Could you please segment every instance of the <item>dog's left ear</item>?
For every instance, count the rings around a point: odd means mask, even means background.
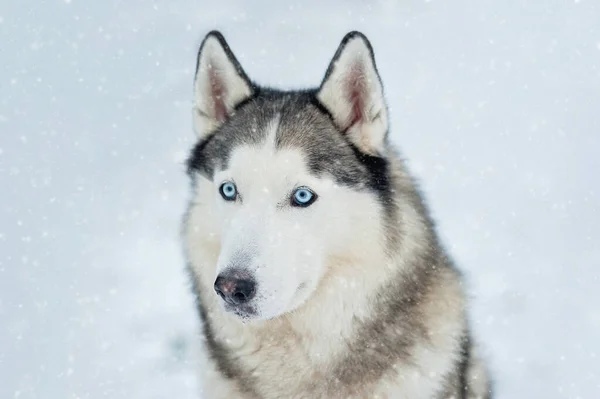
[[[194,86],[194,128],[197,134],[202,138],[213,131],[232,115],[236,106],[253,95],[254,87],[229,47],[222,34],[216,30],[207,34],[200,47],[197,60],[197,65]]]
[[[333,117],[335,123],[361,151],[373,155],[382,153],[388,128],[387,109],[384,98],[382,85],[377,71],[372,48],[367,38],[361,32],[350,32],[343,39],[329,66],[317,94],[317,98]]]

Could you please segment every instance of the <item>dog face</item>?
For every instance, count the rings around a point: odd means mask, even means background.
[[[195,86],[194,125],[200,138],[188,162],[195,189],[188,222],[187,246],[191,260],[202,242],[211,242],[217,255],[213,265],[192,265],[204,269],[202,278],[214,280],[214,289],[225,309],[244,319],[271,319],[298,308],[316,291],[334,259],[363,256],[380,241],[382,219],[389,195],[386,161],[383,155],[387,130],[387,112],[370,45],[364,36],[354,32],[345,37],[333,60],[319,89],[300,92],[283,92],[259,88],[249,80],[219,33],[211,32],[205,39],[199,52]],[[348,282],[348,292],[343,294],[351,295],[352,282]]]
[[[330,217],[338,199],[343,195],[344,190],[336,186],[331,180],[319,178],[311,174],[300,151],[289,149],[276,150],[266,143],[261,148],[241,147],[233,151],[227,169],[216,172],[213,181],[213,191],[220,221],[221,250],[215,274],[223,279],[215,286],[226,307],[242,316],[256,315],[265,318],[271,318],[297,307],[314,291],[324,271],[324,265],[328,250],[336,245],[334,238],[339,236],[344,224]]]

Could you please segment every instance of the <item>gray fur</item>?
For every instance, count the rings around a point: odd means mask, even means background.
[[[420,364],[414,349],[417,344],[426,345],[432,331],[424,312],[426,306],[435,306],[435,294],[448,284],[460,284],[461,276],[439,241],[423,197],[406,168],[391,145],[387,143],[386,152],[377,156],[364,154],[345,138],[344,133],[337,128],[327,110],[316,99],[316,90],[286,92],[262,88],[253,84],[253,96],[236,107],[235,114],[195,146],[188,161],[191,177],[196,173],[210,179],[215,171],[226,167],[232,150],[241,145],[260,145],[266,138],[266,126],[278,115],[279,123],[276,135],[276,148],[298,148],[307,156],[311,171],[317,176],[327,175],[333,177],[338,184],[370,192],[378,198],[382,208],[382,222],[386,225],[389,253],[394,253],[410,232],[403,209],[409,207],[417,213],[424,230],[423,243],[405,262],[405,267],[391,276],[389,283],[376,298],[372,306],[375,311],[370,319],[356,323],[354,335],[346,341],[347,350],[336,359],[331,359],[327,370],[318,369],[301,371],[313,377],[306,379],[303,389],[307,397],[351,396],[391,374],[397,364]],[[254,375],[255,370],[244,369],[236,359],[231,357],[226,345],[219,340],[201,298],[197,277],[190,267],[208,351],[219,372],[235,385],[244,398],[268,398],[261,395],[261,378]],[[466,312],[461,311],[462,332],[456,346],[454,365],[445,377],[446,384],[439,392],[439,398],[491,398],[491,387],[486,388],[485,393],[471,389],[471,373],[481,372],[481,367],[476,370],[472,339]],[[297,345],[297,338],[291,330],[287,336],[279,337],[282,346]],[[276,375],[267,378],[277,379]]]
[[[188,163],[190,169],[211,177],[216,168],[221,169],[226,168],[230,152],[235,148],[242,145],[261,145],[266,138],[266,126],[279,114],[280,119],[276,137],[277,148],[293,147],[300,148],[309,158],[309,165],[316,175],[327,173],[335,178],[337,182],[357,189],[368,188],[378,189],[377,185],[384,186],[387,182],[383,181],[373,182],[372,173],[365,164],[367,155],[361,153],[343,137],[343,133],[337,129],[324,108],[318,104],[315,95],[317,90],[297,91],[283,91],[257,88],[258,93],[238,107],[235,116],[227,121],[206,139],[197,144]],[[385,168],[385,160],[380,158],[372,161],[381,163],[380,168]],[[386,173],[382,170],[381,179],[386,179]]]

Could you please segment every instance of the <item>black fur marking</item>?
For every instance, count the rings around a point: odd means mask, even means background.
[[[344,140],[352,150],[356,158],[366,169],[371,177],[367,181],[369,188],[377,194],[385,210],[388,215],[392,213],[392,199],[391,180],[388,161],[384,158],[364,153],[347,139],[347,135],[343,132],[339,131]],[[318,109],[322,114],[326,115],[334,126],[336,125],[334,118],[326,107],[320,102],[316,96],[318,92],[315,90],[310,100],[311,105]],[[349,40],[357,34],[366,39],[360,32],[352,32],[345,37],[340,48]],[[344,181],[350,186],[354,185],[352,181]],[[373,57],[372,50],[367,40],[367,44],[371,52],[371,57]],[[323,83],[331,72],[329,68]],[[339,57],[337,53],[331,63]]]
[[[378,194],[378,196],[386,212],[390,212],[392,205],[392,199],[391,180],[389,172],[389,164],[387,160],[381,157],[375,156],[361,152],[355,145],[350,145],[358,161],[365,167],[369,174],[368,185],[371,190]]]
[[[250,141],[256,141],[256,138],[251,137],[245,132],[243,128],[234,125],[232,130],[231,118],[227,117],[223,124],[214,131],[199,141],[193,148],[187,160],[187,172],[192,178],[194,172],[198,172],[207,178],[211,180],[217,165],[225,166],[232,148],[238,144]],[[265,90],[253,84],[253,94],[249,97],[243,100],[235,106],[235,112],[241,112],[246,107],[254,102]]]
[[[187,166],[187,171],[188,175],[192,175],[194,171],[202,172],[206,172],[208,165],[206,164],[206,160],[203,154],[204,149],[214,136],[214,133],[201,140],[195,145],[191,151],[189,156],[186,162]]]
[[[323,114],[327,116],[334,125],[335,125],[335,121],[332,114],[329,111],[318,99],[317,97],[318,91],[315,89],[312,94],[310,98],[310,104],[316,108]]]
[[[459,371],[459,399],[468,399],[469,388],[469,384],[468,377],[470,365],[471,355],[471,343],[470,334],[468,329],[462,339],[461,346],[461,357],[458,365]]]

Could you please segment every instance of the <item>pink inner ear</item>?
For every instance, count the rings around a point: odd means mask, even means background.
[[[345,79],[345,94],[351,105],[351,112],[348,118],[349,124],[345,127],[346,130],[365,119],[365,110],[366,84],[365,80],[366,76],[364,72],[364,65],[360,62],[355,62],[350,68]]]
[[[223,81],[219,75],[218,70],[214,68],[210,68],[209,75],[209,80],[211,93],[210,94],[212,100],[213,106],[213,114],[215,119],[221,122],[225,120],[227,114],[227,110],[224,99],[227,93],[226,87],[223,85]]]

